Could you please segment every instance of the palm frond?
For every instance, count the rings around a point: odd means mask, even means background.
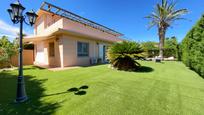
[[[188,11],[187,9],[179,9],[181,10],[177,10],[173,12],[172,11],[172,16],[175,17],[180,16],[189,12]]]
[[[175,11],[167,15],[169,16],[166,17],[166,21],[167,23],[178,20],[184,19],[186,18],[181,18],[181,15],[183,15],[187,13],[188,13],[187,9],[182,9]]]
[[[148,30],[157,25],[159,24],[153,21],[150,22],[149,22],[148,26]]]
[[[160,5],[164,8],[167,8],[168,3],[167,0],[162,0],[162,5]]]
[[[167,10],[170,12],[172,12],[174,9],[177,3],[178,2],[175,2],[171,1],[173,2],[169,3]]]
[[[189,12],[188,11],[187,9],[183,9],[175,10],[175,5],[176,7],[177,2],[171,1],[173,2],[169,2],[166,0],[162,0],[162,3],[160,4],[156,4],[155,11],[148,16],[146,18],[150,20],[149,26],[148,29],[153,27],[154,26],[159,25],[159,27],[163,27],[167,28],[167,27],[171,26],[171,25],[174,21],[183,19],[185,18],[181,18],[181,16]]]

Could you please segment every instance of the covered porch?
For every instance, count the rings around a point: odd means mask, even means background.
[[[61,53],[62,55],[62,45],[59,40],[59,37],[57,36],[31,36],[24,39],[24,43],[32,43],[34,46],[34,60],[33,64],[38,66],[46,68],[63,67]]]

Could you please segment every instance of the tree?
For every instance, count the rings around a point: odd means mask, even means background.
[[[114,68],[121,70],[133,70],[133,71],[138,69],[140,66],[140,65],[136,60],[136,59],[144,57],[143,54],[144,51],[139,43],[130,41],[125,41],[117,43],[113,44],[111,47],[110,46],[107,53],[109,54],[107,55],[110,62]]]
[[[159,3],[156,4],[156,6],[155,11],[148,16],[146,18],[150,19],[149,26],[149,28],[156,26],[158,30],[159,42],[159,55],[163,60],[163,52],[164,48],[165,36],[167,30],[176,20],[180,20],[185,18],[181,18],[182,15],[187,13],[189,11],[186,9],[182,9],[176,10],[175,8],[176,4],[177,3],[173,1],[169,2],[166,0],[162,0],[161,4]]]
[[[141,44],[144,50],[151,50],[159,48],[157,47],[158,43],[156,42],[150,41],[146,41],[148,42],[144,42]]]
[[[145,42],[141,43],[142,46],[144,50],[147,54],[146,57],[150,58],[151,56],[151,58],[157,56],[158,56],[158,51],[159,51],[158,47],[158,43],[156,42],[150,41]]]
[[[177,47],[178,41],[177,43],[177,38],[176,37],[172,37],[170,38],[166,38],[165,43],[164,49],[165,48],[176,49]]]
[[[172,37],[170,38],[166,38],[165,42],[164,51],[164,56],[168,57],[173,56],[174,57],[178,57],[178,43],[176,37]]]
[[[0,39],[0,55],[1,53],[0,60],[0,65],[5,64],[5,65],[8,64],[10,65],[10,61],[12,56],[16,54],[17,50],[17,48],[12,44],[14,43],[11,43],[8,39],[8,37],[4,36]]]
[[[34,44],[27,43],[23,43],[23,49],[34,50]],[[20,33],[17,33],[17,37],[14,39],[13,44],[16,46],[14,47],[19,47],[19,41]],[[23,34],[23,38],[27,36],[26,34]]]

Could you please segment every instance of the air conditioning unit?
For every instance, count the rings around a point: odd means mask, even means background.
[[[97,64],[97,58],[90,58],[90,64],[92,65]]]

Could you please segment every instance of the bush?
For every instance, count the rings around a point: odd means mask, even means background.
[[[181,45],[182,53],[182,59],[183,63],[187,65],[189,67],[194,70],[199,74],[204,77],[204,45],[204,15],[196,24],[188,33],[186,36],[183,40]]]
[[[178,46],[177,38],[176,37],[172,37],[170,38],[166,38],[164,48],[164,55],[165,57],[169,57],[174,56],[172,57],[178,58],[178,49],[179,51]]]
[[[165,39],[164,50],[163,56],[166,57],[172,57],[172,56],[176,58],[178,58],[178,43],[176,37],[170,37],[172,38],[167,38]],[[159,49],[158,45],[159,43],[149,41],[147,42],[143,42],[142,45],[143,49],[147,52],[147,57],[150,58],[157,56],[159,56]]]
[[[133,70],[131,71],[137,70],[140,66],[140,65],[136,60],[144,57],[144,52],[142,48],[139,43],[135,42],[128,41],[124,41],[122,42],[113,44],[111,47],[109,47],[107,54],[109,60],[113,67],[120,70]]]
[[[177,58],[177,49],[169,48],[164,48],[164,57],[168,58],[169,57],[173,57]]]

